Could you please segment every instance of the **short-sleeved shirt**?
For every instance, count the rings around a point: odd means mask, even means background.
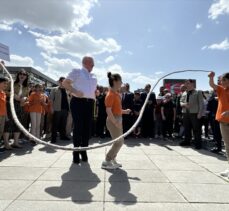
[[[6,109],[6,96],[5,92],[1,91],[0,92],[0,116],[6,116],[7,112]]]
[[[74,69],[70,72],[66,78],[72,81],[73,82],[72,84],[73,88],[82,92],[83,92],[83,98],[86,98],[95,99],[95,93],[97,85],[97,80],[95,75],[91,73],[86,69],[84,68],[80,68],[82,69]]]
[[[122,115],[122,110],[121,97],[119,93],[117,92],[115,92],[111,90],[109,90],[106,96],[105,101],[105,105],[107,108],[111,108],[113,115],[120,116]]]
[[[29,112],[43,113],[44,111],[44,107],[41,103],[41,101],[42,99],[45,103],[45,96],[43,94],[34,92],[29,96]]]
[[[229,111],[229,90],[228,88],[226,89],[221,86],[217,86],[218,103],[218,107],[216,116],[216,120],[219,120],[217,121],[222,122],[229,123],[229,117],[222,117],[222,113],[226,111]]]

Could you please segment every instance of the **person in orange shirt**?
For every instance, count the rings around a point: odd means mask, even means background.
[[[221,85],[217,85],[214,83],[214,79],[215,73],[213,72],[212,71],[209,75],[209,83],[211,87],[215,90],[216,90],[218,98],[218,107],[216,115],[216,120],[220,122],[220,128],[221,132],[225,145],[226,152],[228,160],[229,160],[229,72],[224,74],[221,78]],[[228,169],[225,171],[220,173],[221,176],[228,177],[229,179],[229,169]]]
[[[8,79],[4,77],[0,77],[0,141],[4,131],[5,121],[7,116],[6,99],[6,93],[4,92],[6,89],[8,85]],[[4,140],[5,149],[12,149],[11,145],[10,147],[8,140],[6,143]]]
[[[107,115],[106,125],[111,135],[112,139],[114,139],[122,135],[123,133],[122,118],[122,114],[128,114],[132,111],[129,109],[123,110],[122,107],[121,100],[121,96],[119,92],[121,88],[122,83],[122,79],[120,75],[118,74],[111,74],[109,71],[108,76],[110,88],[110,89],[107,94],[105,99],[105,103]],[[116,169],[120,167],[122,167],[122,165],[116,162],[116,157],[122,146],[124,142],[124,138],[120,138],[119,140],[114,143],[109,151],[106,156],[106,160],[102,163],[102,168],[105,169]]]
[[[41,116],[44,110],[45,105],[46,107],[46,101],[45,103],[46,98],[45,97],[42,93],[43,88],[42,85],[38,84],[36,85],[35,86],[35,91],[30,95],[28,100],[29,102],[29,109],[31,121],[31,134],[32,134],[38,138],[40,138],[40,132],[41,120]]]

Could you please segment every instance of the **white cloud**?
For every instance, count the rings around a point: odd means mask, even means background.
[[[215,43],[211,45],[207,46],[203,46],[202,49],[203,50],[207,49],[218,50],[228,50],[229,48],[229,42],[227,38],[224,39],[226,40],[224,40],[220,43]]]
[[[12,28],[9,23],[8,23],[4,21],[0,22],[0,30],[7,31],[11,31],[12,29]]]
[[[82,66],[79,63],[70,59],[61,59],[54,57],[52,57],[44,53],[40,53],[44,59],[44,63],[45,67],[43,68],[35,65],[35,64],[34,60],[30,57],[24,57],[17,55],[11,55],[11,62],[6,64],[6,65],[13,66],[26,66],[33,67],[38,70],[50,77],[54,80],[56,80],[61,76],[67,76],[68,73],[74,68],[79,68]],[[127,82],[131,84],[131,87],[142,87],[146,84],[155,82],[157,79],[158,72],[155,72],[155,75],[151,76],[148,76],[144,75],[140,72],[129,72],[125,70],[118,64],[116,64],[106,67],[95,67],[93,71],[93,72],[97,77],[99,85],[100,84],[106,86],[108,85],[107,74],[107,72],[118,73],[122,76],[123,80],[123,82]]]
[[[133,54],[133,52],[131,51],[125,51],[126,54],[132,56]]]
[[[78,29],[83,26],[90,23],[92,19],[89,15],[90,10],[97,2],[97,0],[63,0],[65,1],[47,0],[34,1],[26,0],[1,0],[0,15],[0,20],[10,21],[12,23],[20,23],[28,26],[31,28],[36,28],[43,29],[49,31],[65,31],[74,30]]]
[[[204,26],[200,23],[197,23],[195,27],[198,31],[200,29]]]
[[[114,56],[109,56],[105,59],[105,63],[109,63],[113,61],[114,61],[115,57],[114,59]]]
[[[163,71],[158,71],[154,73],[156,74],[154,75],[160,75],[164,73]]]
[[[6,62],[6,65],[9,66],[17,66],[28,67],[32,67],[42,72],[43,72],[43,68],[39,66],[35,65],[34,61],[31,57],[25,56],[25,57],[18,55],[12,54],[10,57],[10,62]]]
[[[218,18],[218,16],[222,15],[229,14],[229,0],[218,0],[212,4],[209,10],[209,18],[214,20]]]
[[[40,34],[36,32],[31,32],[33,35],[37,37],[36,40],[37,46],[41,48],[43,50],[50,55],[55,54],[67,54],[72,56],[81,58],[82,56],[87,55],[96,55],[104,53],[110,53],[119,51],[121,48],[114,39],[110,38],[104,39],[96,39],[87,33],[78,31],[73,31],[75,32],[71,32],[59,35],[52,36]]]
[[[162,72],[156,72],[152,75],[146,76],[148,75],[145,75],[141,72],[130,72],[126,70],[123,69],[120,65],[116,64],[113,65],[107,68],[107,72],[106,70],[105,73],[109,72],[109,71],[113,73],[119,73],[122,77],[123,82],[126,83],[126,82],[130,83],[130,85],[136,88],[140,88],[145,86],[145,85],[149,83],[152,84],[156,82],[157,79],[158,81],[158,75],[164,73]],[[107,78],[106,79],[107,81]]]
[[[17,55],[11,55],[10,57],[11,61],[7,63],[7,65],[12,66],[26,66],[30,67],[34,66],[34,62],[32,58],[30,57],[24,57]]]
[[[53,78],[55,80],[56,80],[61,76],[65,76],[74,68],[79,68],[80,66],[81,65],[74,61],[73,61],[70,59],[60,59],[55,57],[51,57],[44,53],[41,53],[41,54],[45,61],[44,62],[44,63],[46,67],[46,74]]]
[[[149,44],[147,47],[148,49],[156,47],[152,44]]]
[[[20,36],[22,33],[22,32],[23,31],[19,30],[17,31]]]

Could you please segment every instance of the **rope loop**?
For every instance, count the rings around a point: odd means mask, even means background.
[[[161,80],[171,75],[188,72],[201,72],[208,73],[212,71],[202,70],[185,70],[175,71],[167,74],[158,79],[156,83],[151,88],[149,92],[143,105],[138,118],[131,128],[129,130],[119,137],[108,142],[102,144],[98,144],[94,146],[84,147],[71,147],[61,146],[49,143],[46,142],[34,136],[30,133],[24,127],[20,122],[17,117],[14,105],[14,82],[12,77],[8,70],[5,67],[5,66],[0,63],[0,67],[2,67],[3,71],[9,76],[10,82],[11,91],[10,94],[10,106],[12,114],[13,119],[18,127],[29,139],[34,140],[37,144],[41,144],[52,148],[57,149],[68,151],[84,151],[96,149],[108,146],[121,139],[122,138],[124,138],[134,131],[135,129],[138,125],[142,118],[145,109],[149,100],[150,96],[150,95],[154,90]]]

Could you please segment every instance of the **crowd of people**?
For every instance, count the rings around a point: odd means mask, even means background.
[[[89,143],[89,139],[93,136],[101,138],[109,137],[116,138],[130,129],[139,116],[142,107],[151,88],[151,84],[147,84],[143,90],[130,91],[130,86],[127,82],[123,85],[121,75],[108,73],[109,87],[98,86],[96,78],[91,72],[94,66],[94,60],[90,57],[84,57],[82,62],[83,68],[79,69],[75,69],[66,77],[60,77],[58,81],[58,86],[47,90],[44,84],[34,84],[29,82],[29,75],[23,68],[18,72],[14,84],[14,104],[17,116],[19,120],[26,129],[37,138],[42,138],[55,144],[59,139],[67,141],[73,139],[74,147],[87,147]],[[143,114],[141,121],[131,134],[127,138],[143,138],[148,140],[157,139],[171,141],[180,139],[180,146],[189,146],[193,145],[198,150],[202,148],[202,138],[210,139],[212,135],[215,145],[211,152],[220,153],[222,149],[223,139],[226,147],[227,154],[229,154],[229,72],[218,78],[218,85],[214,83],[214,72],[208,75],[210,79],[209,83],[213,90],[204,92],[196,89],[194,80],[188,79],[181,85],[179,94],[170,93],[170,91],[164,87],[160,87],[159,94],[151,93]],[[6,150],[11,150],[14,148],[21,148],[20,140],[26,138],[14,122],[9,101],[10,91],[9,80],[3,76],[0,79],[0,140],[2,136],[4,146]],[[121,166],[115,160],[117,154],[123,143],[123,140],[114,144],[108,153],[101,167],[108,168],[114,168]],[[83,161],[88,162],[87,151],[73,152],[73,163],[80,163],[80,154]],[[34,145],[36,144],[31,138],[30,143]],[[13,143],[8,142],[12,137]]]

